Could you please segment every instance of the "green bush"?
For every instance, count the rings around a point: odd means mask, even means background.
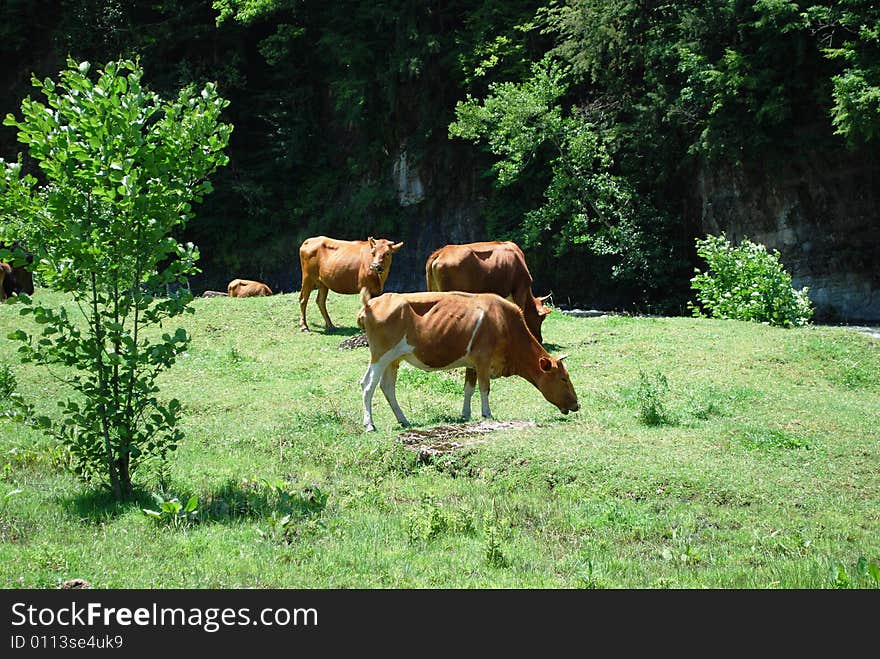
[[[690,302],[689,307],[697,317],[710,317],[751,321],[782,327],[794,327],[808,324],[814,312],[807,286],[797,291],[792,286],[791,277],[779,260],[779,251],[768,252],[765,246],[745,239],[737,246],[733,246],[723,233],[717,236],[710,235],[696,241],[698,255],[709,264],[706,272],[695,269],[696,274],[691,280],[692,288],[697,292],[698,304]]]

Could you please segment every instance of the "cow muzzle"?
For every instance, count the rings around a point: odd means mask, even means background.
[[[566,415],[570,412],[575,412],[579,411],[579,405],[576,401],[572,404],[567,406],[563,406],[559,408],[562,414]]]
[[[383,272],[383,268],[382,264],[378,263],[371,263],[370,268],[372,270],[378,273],[382,273]]]

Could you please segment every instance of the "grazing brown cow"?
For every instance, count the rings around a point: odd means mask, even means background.
[[[228,285],[226,294],[230,297],[250,297],[269,296],[273,295],[272,290],[265,284],[254,280],[238,279],[234,279]]]
[[[358,314],[357,321],[366,333],[371,353],[371,362],[361,382],[364,412],[363,422],[367,431],[375,430],[372,418],[372,399],[376,386],[380,386],[398,421],[404,425],[408,423],[396,399],[395,386],[400,361],[404,360],[423,370],[445,370],[466,367],[462,416],[467,421],[471,412],[471,398],[478,383],[480,389],[483,418],[491,418],[488,396],[490,378],[518,375],[531,383],[564,414],[579,409],[577,397],[563,362],[564,357],[552,358],[526,327],[521,310],[517,306],[495,294],[474,294],[459,292],[399,293],[387,293],[369,301]]]
[[[461,291],[475,293],[494,293],[511,300],[522,309],[527,326],[539,342],[543,343],[541,328],[544,319],[552,310],[543,304],[550,296],[536,297],[531,293],[533,281],[527,266],[524,254],[515,242],[490,241],[465,244],[449,244],[435,251],[426,260],[426,278],[428,291]]]
[[[302,284],[299,298],[301,311],[301,331],[309,331],[306,319],[306,308],[312,289],[318,288],[316,303],[324,319],[327,331],[335,329],[326,308],[326,300],[329,290],[342,294],[360,294],[362,304],[382,293],[389,274],[393,255],[403,246],[403,242],[393,243],[389,240],[369,237],[367,241],[352,241],[338,240],[322,236],[305,239],[300,248],[299,253],[302,272]]]

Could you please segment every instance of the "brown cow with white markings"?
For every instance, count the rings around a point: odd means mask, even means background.
[[[358,325],[365,329],[371,353],[371,361],[361,382],[364,412],[363,423],[367,431],[375,430],[372,415],[372,398],[376,387],[380,386],[398,421],[404,425],[409,425],[396,399],[396,379],[400,362],[404,360],[423,370],[447,370],[462,367],[466,368],[462,417],[468,421],[471,413],[471,398],[478,384],[480,392],[483,418],[491,418],[488,396],[490,378],[518,375],[531,383],[564,414],[579,409],[577,397],[563,361],[564,357],[554,358],[540,344],[526,326],[521,309],[496,294],[473,294],[461,292],[426,292],[422,293],[387,293],[371,300],[362,308],[357,317]]]
[[[426,260],[426,282],[428,291],[461,291],[475,293],[494,293],[511,300],[522,309],[527,326],[539,342],[543,343],[541,325],[551,309],[543,304],[551,296],[537,297],[532,294],[533,280],[526,263],[524,254],[516,243],[509,241],[490,241],[464,244],[449,244],[435,251]]]
[[[301,311],[301,331],[309,331],[306,319],[306,308],[312,290],[317,287],[317,305],[324,319],[326,329],[330,331],[335,329],[326,308],[326,298],[330,290],[342,294],[360,294],[362,304],[382,293],[389,274],[393,255],[403,246],[403,242],[395,243],[386,239],[376,239],[369,237],[367,241],[354,241],[338,240],[322,236],[305,239],[299,251],[302,274],[302,284],[299,298]]]

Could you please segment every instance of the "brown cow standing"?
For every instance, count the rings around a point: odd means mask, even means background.
[[[544,318],[552,311],[543,304],[550,296],[536,297],[531,293],[533,281],[527,266],[524,254],[515,242],[490,241],[465,244],[449,244],[435,251],[426,260],[426,281],[428,291],[461,291],[475,293],[494,293],[510,299],[522,309],[527,326],[539,342],[543,343],[541,328]]]
[[[227,285],[227,295],[230,297],[250,297],[269,296],[273,295],[272,290],[265,284],[254,280],[238,279],[234,279]]]
[[[372,417],[372,399],[376,386],[380,386],[398,421],[404,425],[409,425],[396,399],[396,378],[401,359],[423,370],[445,370],[466,367],[462,417],[468,421],[471,411],[471,399],[477,384],[480,390],[483,418],[491,418],[488,396],[490,378],[518,375],[531,383],[564,414],[579,409],[577,397],[561,357],[557,359],[550,356],[525,325],[522,313],[517,306],[495,294],[474,294],[459,292],[387,293],[369,301],[358,314],[358,324],[365,330],[371,353],[371,362],[361,382],[364,411],[363,423],[367,431],[375,430]]]
[[[318,287],[316,303],[323,317],[327,331],[335,329],[326,308],[326,301],[329,290],[342,294],[360,294],[362,304],[382,293],[389,274],[393,255],[403,246],[403,242],[393,243],[389,240],[369,237],[367,241],[354,241],[338,240],[322,236],[307,238],[301,245],[299,252],[302,274],[302,282],[299,300],[301,311],[301,331],[309,331],[306,319],[306,307],[313,288]]]

